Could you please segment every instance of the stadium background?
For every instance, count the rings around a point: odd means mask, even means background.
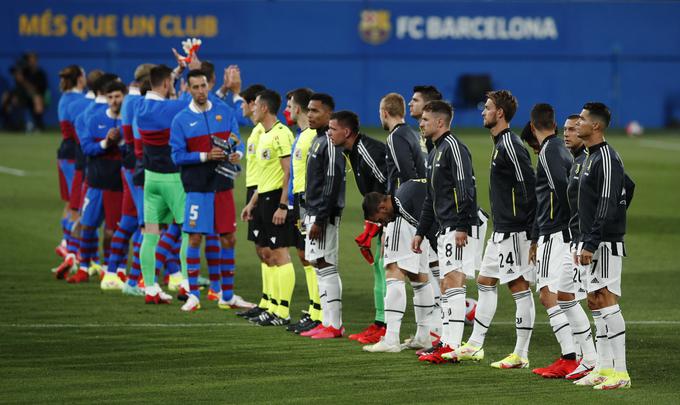
[[[142,61],[171,63],[169,49],[188,36],[204,39],[200,55],[220,65],[236,63],[241,66],[245,83],[262,82],[281,92],[303,85],[333,94],[339,107],[355,110],[365,124],[378,125],[377,102],[390,90],[407,94],[416,82],[434,83],[457,108],[456,125],[467,127],[480,125],[475,105],[465,105],[458,79],[464,74],[489,74],[493,88],[509,88],[520,99],[519,117],[526,117],[533,103],[550,102],[560,114],[570,113],[583,103],[583,94],[612,106],[615,127],[636,119],[645,127],[660,127],[680,120],[680,27],[677,23],[680,3],[665,1],[381,1],[247,1],[109,0],[91,1],[69,0],[6,1],[0,20],[0,65],[10,66],[23,50],[36,50],[49,76],[53,100],[48,117],[56,123],[57,71],[71,62],[116,72],[129,81],[135,66]]]
[[[4,403],[79,402],[142,402],[295,403],[304,402],[475,403],[582,402],[677,403],[680,386],[680,314],[676,300],[680,269],[673,254],[680,242],[678,130],[649,130],[641,137],[629,138],[614,130],[608,135],[638,186],[628,218],[628,258],[625,263],[622,306],[627,322],[628,359],[634,386],[630,392],[595,393],[577,389],[566,382],[542,380],[526,370],[495,372],[487,364],[510,352],[514,344],[514,305],[508,292],[499,292],[499,308],[488,339],[487,358],[481,364],[435,367],[418,364],[411,352],[388,357],[364,353],[348,339],[315,343],[275,329],[253,327],[207,302],[198,313],[182,314],[176,304],[167,307],[143,306],[139,299],[100,292],[98,283],[75,286],[55,282],[48,271],[56,262],[53,249],[59,234],[58,220],[62,206],[58,199],[55,153],[59,140],[56,131],[30,137],[0,133],[0,284],[4,289],[0,303],[0,397]],[[617,127],[635,118],[648,128],[664,127],[677,115],[680,56],[679,3],[668,2],[458,2],[166,1],[28,1],[4,4],[0,66],[10,66],[23,51],[35,50],[49,76],[52,94],[51,124],[56,121],[57,69],[72,63],[114,71],[129,81],[134,66],[143,61],[173,63],[170,50],[189,34],[171,25],[188,15],[204,18],[204,28],[217,27],[215,36],[193,35],[205,39],[200,55],[221,65],[239,63],[246,85],[260,81],[282,92],[303,84],[336,95],[339,107],[356,110],[367,126],[377,125],[377,102],[382,94],[395,90],[408,97],[414,83],[434,83],[456,102],[458,79],[461,74],[490,74],[495,88],[508,88],[518,95],[520,106],[514,125],[521,126],[533,102],[553,102],[560,117],[578,110],[586,99],[599,99],[611,105]],[[411,39],[419,33],[418,17],[494,17],[508,21],[517,16],[554,20],[558,38],[549,40]],[[365,327],[372,319],[372,282],[370,272],[351,240],[361,231],[360,197],[349,172],[347,203],[341,234],[345,326],[352,332]],[[477,128],[457,131],[472,151],[481,205],[488,210],[488,132],[481,129],[478,110],[457,108],[456,126]],[[259,288],[259,267],[241,226],[238,233],[236,289],[245,298],[256,299]],[[557,345],[539,305],[530,355],[532,367],[549,363],[557,352]],[[126,15],[154,16],[155,34],[128,38],[121,27]],[[296,314],[307,304],[303,273],[295,261],[297,277],[292,313]],[[361,33],[359,27],[365,10],[382,11],[370,17],[384,22]],[[399,40],[396,23],[401,15],[414,29]],[[402,339],[415,329],[410,305],[402,330]],[[367,127],[369,134],[384,140],[384,131]],[[78,29],[101,20],[104,28]],[[242,201],[243,180],[237,181],[238,201]],[[384,27],[385,11],[389,12],[390,30]],[[467,284],[471,296],[477,296],[474,283]],[[549,28],[530,32],[552,35]],[[442,34],[432,28],[431,37]]]

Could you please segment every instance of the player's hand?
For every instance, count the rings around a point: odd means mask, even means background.
[[[239,153],[233,152],[235,153],[231,153],[228,157],[229,162],[234,164],[238,164],[239,163],[241,159],[241,155]]]
[[[252,212],[254,207],[249,203],[242,209],[241,214],[241,220],[245,222],[249,221],[253,219]]]
[[[582,249],[579,256],[580,260],[580,264],[586,266],[586,265],[590,265],[592,262],[593,252],[591,252],[585,249]]]
[[[180,81],[179,90],[180,88],[180,94],[186,93],[188,90],[188,85],[184,78],[181,78]]]
[[[320,240],[322,236],[322,227],[315,223],[313,223],[308,233],[310,240]]]
[[[275,212],[272,219],[272,223],[275,225],[280,225],[284,224],[287,216],[288,211],[281,208],[278,208]]]
[[[213,147],[208,153],[207,158],[210,161],[223,161],[227,159],[226,155],[222,149],[217,147]]]
[[[455,239],[456,246],[459,247],[463,247],[467,245],[468,240],[468,236],[466,231],[456,231],[454,235]]]
[[[529,251],[528,260],[529,264],[536,264],[537,248],[537,244],[532,242],[530,246]]]
[[[186,63],[184,62],[184,58],[179,54],[175,48],[172,48],[173,56],[174,56],[177,63],[177,66],[178,74],[182,73],[186,67]]]
[[[106,140],[107,146],[109,146],[116,143],[120,140],[120,132],[119,128],[115,127],[109,129],[106,136]]]
[[[411,249],[414,253],[418,253],[418,254],[422,253],[421,246],[423,240],[423,236],[417,235],[412,239],[411,245]]]
[[[231,68],[230,72],[229,81],[230,85],[229,89],[236,94],[240,94],[242,86],[242,81],[240,73],[240,68],[236,65],[230,65],[229,68]]]

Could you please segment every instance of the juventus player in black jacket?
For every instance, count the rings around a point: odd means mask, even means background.
[[[577,368],[576,351],[571,327],[567,317],[557,302],[557,293],[565,255],[569,255],[571,235],[568,228],[570,216],[567,189],[569,174],[573,161],[572,156],[566,147],[563,140],[556,135],[555,111],[550,104],[541,103],[535,105],[531,111],[531,118],[528,131],[523,131],[522,135],[538,155],[536,171],[536,196],[537,204],[529,260],[537,265],[537,279],[536,288],[539,292],[541,302],[547,312],[550,324],[561,349],[561,357],[548,366],[534,369],[533,373],[548,378],[563,378]]]
[[[632,182],[626,180],[622,160],[616,152],[604,139],[604,133],[610,122],[610,111],[604,104],[595,102],[584,104],[576,129],[578,137],[584,141],[588,153],[580,178],[578,191],[579,241],[576,249],[577,259],[582,265],[587,266],[586,289],[588,293],[588,303],[596,323],[597,335],[603,337],[601,327],[605,327],[606,337],[613,361],[613,370],[610,365],[602,365],[576,383],[582,385],[593,385],[595,389],[617,389],[630,387],[631,382],[626,367],[625,344],[625,323],[618,301],[621,291],[622,258],[626,255],[623,240],[626,228],[626,210],[630,200]]]
[[[494,231],[487,244],[478,280],[479,298],[472,335],[466,344],[451,353],[444,354],[443,358],[456,358],[460,360],[480,360],[484,357],[483,345],[487,331],[496,311],[498,282],[508,285],[516,304],[516,345],[512,353],[502,360],[492,363],[491,367],[503,369],[528,367],[528,350],[535,317],[534,300],[528,284],[535,279],[535,270],[528,260],[530,242],[529,233],[533,224],[535,209],[535,177],[530,158],[519,137],[510,130],[509,126],[517,108],[517,100],[508,90],[489,91],[482,115],[484,126],[490,130],[494,144],[490,173],[490,200]]]
[[[329,133],[331,140],[336,147],[342,147],[348,159],[356,181],[357,186],[362,196],[370,192],[386,193],[387,186],[386,145],[379,141],[359,133],[359,120],[355,113],[348,111],[339,111],[332,114],[329,126]],[[375,314],[374,322],[360,333],[352,334],[349,338],[365,344],[378,342],[384,335],[386,330],[384,308],[385,284],[385,273],[380,255],[381,254],[379,228],[375,223],[366,220],[363,234],[355,239],[358,244],[365,259],[372,265],[374,276],[374,292]],[[372,237],[377,235],[378,245],[374,256],[371,252]]]

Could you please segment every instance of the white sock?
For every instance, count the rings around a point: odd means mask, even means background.
[[[611,351],[607,336],[607,326],[603,318],[600,310],[593,310],[592,313],[595,325],[596,331],[597,362],[597,369],[604,369],[613,368],[613,360]]]
[[[525,359],[528,359],[528,351],[535,319],[535,309],[533,297],[531,290],[526,290],[524,291],[512,294],[516,304],[516,336],[517,338],[514,353]]]
[[[592,367],[596,364],[597,356],[592,336],[590,323],[586,314],[579,302],[575,300],[571,301],[558,301],[559,304],[569,321],[574,339],[580,348],[583,357],[582,360],[585,365]]]
[[[471,346],[481,347],[483,346],[486,335],[496,311],[497,305],[497,287],[478,284],[478,302],[477,304],[474,322],[473,331],[468,342]]]
[[[448,345],[450,340],[450,331],[449,324],[450,308],[448,302],[448,300],[445,295],[442,295],[440,301],[441,305],[440,310],[440,320],[442,327],[440,337],[440,341],[444,344]]]
[[[320,277],[324,279],[324,283],[326,288],[326,302],[328,309],[327,313],[329,318],[328,322],[333,328],[340,329],[342,326],[342,286],[338,271],[336,266],[332,265],[319,270]],[[326,313],[324,313],[324,323],[326,323]]]
[[[445,320],[442,309],[442,302],[441,304],[442,296],[440,286],[440,271],[438,266],[433,266],[435,267],[430,267],[430,271],[428,274],[428,280],[432,287],[433,292],[434,296],[435,308],[435,315],[433,319],[434,323],[433,325],[432,332],[439,335],[443,335],[443,323]],[[439,318],[436,314],[440,314]]]
[[[406,307],[406,299],[405,282],[394,278],[388,278],[386,281],[386,291],[384,308],[385,314],[386,327],[385,342],[391,345],[396,345],[400,344],[400,329],[403,317]]]
[[[561,354],[564,355],[571,354],[576,352],[572,330],[567,317],[559,305],[547,309],[550,325],[561,348]]]
[[[464,328],[464,324],[466,309],[465,301],[466,295],[466,290],[464,286],[459,288],[449,288],[444,293],[448,302],[448,309],[449,317],[448,321],[449,337],[449,341],[445,342],[447,344],[452,348],[456,348],[460,346],[462,339]]]
[[[607,337],[612,355],[615,370],[618,372],[627,372],[626,364],[625,333],[625,322],[618,304],[600,309],[604,321],[607,327]]]
[[[429,282],[410,282],[414,292],[413,300],[415,319],[417,326],[415,340],[429,341],[429,336],[430,330],[434,322],[435,313],[434,294]]]
[[[317,276],[317,283],[318,285],[320,302],[322,314],[322,326],[326,327],[330,326],[330,322],[331,318],[329,311],[329,307],[327,301],[327,279],[321,276],[321,270],[315,267],[315,271]]]

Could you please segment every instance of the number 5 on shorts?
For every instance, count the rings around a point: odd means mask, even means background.
[[[197,220],[199,215],[198,208],[200,206],[196,205],[192,205],[190,206],[189,215],[189,220],[194,221],[196,221]]]

